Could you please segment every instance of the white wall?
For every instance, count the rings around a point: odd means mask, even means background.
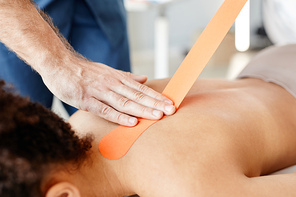
[[[170,47],[182,49],[190,48],[195,41],[198,35],[205,27],[223,2],[225,0],[180,0],[167,6],[166,16],[168,17],[170,25],[169,37],[170,43]],[[128,19],[131,50],[133,51],[144,50],[153,50],[154,44],[154,21],[159,11],[154,7],[142,12],[128,12]],[[251,31],[253,36],[258,27],[262,25],[261,8],[261,0],[251,0]],[[257,38],[251,38],[251,45],[259,44]]]

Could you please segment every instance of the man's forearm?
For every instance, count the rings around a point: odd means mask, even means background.
[[[25,61],[37,71],[41,74],[43,72],[50,72],[56,70],[54,68],[68,60],[72,53],[69,49],[71,47],[64,44],[61,39],[48,22],[44,20],[44,16],[42,17],[33,4],[28,0],[0,0],[0,41],[4,43],[9,48],[16,53],[19,57]]]
[[[41,15],[29,0],[0,0],[0,41],[2,42],[30,65],[41,75],[44,83],[52,93],[64,102],[83,110],[88,111],[106,119],[127,126],[135,126],[138,121],[133,116],[137,116],[150,119],[160,119],[163,115],[163,111],[168,115],[174,114],[175,109],[171,101],[162,95],[142,84],[148,79],[144,76],[141,76],[117,70],[101,63],[96,63],[89,61],[74,52],[70,45],[50,25]]]

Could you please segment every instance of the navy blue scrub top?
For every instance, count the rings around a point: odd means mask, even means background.
[[[106,58],[96,58],[88,57],[88,53],[84,54],[81,54],[92,60],[107,64],[112,67],[126,71],[130,71],[129,47],[128,42],[126,19],[126,11],[124,5],[123,0],[34,0],[40,9],[43,10],[50,15],[53,19],[54,24],[58,27],[61,33],[68,39],[71,45],[71,39],[75,39],[78,37],[83,37],[84,35],[78,33],[70,38],[69,38],[68,34],[71,34],[71,29],[73,26],[72,22],[73,18],[72,13],[77,12],[77,6],[75,9],[75,5],[78,2],[83,1],[86,6],[87,4],[88,10],[86,11],[90,11],[92,16],[101,32],[102,32],[101,39],[109,41],[110,47],[115,50],[106,49],[103,43],[101,47],[99,46],[94,47],[93,51],[94,50],[101,52],[104,54],[104,50],[109,50],[110,53],[118,53],[118,57],[115,58],[119,61],[116,63],[111,60],[103,60]],[[88,47],[90,51],[93,46],[89,44],[84,48]],[[76,51],[80,52],[78,47],[73,46]],[[84,24],[87,24],[88,22],[83,21]],[[109,57],[111,55],[105,54]],[[113,57],[110,59],[115,59]]]

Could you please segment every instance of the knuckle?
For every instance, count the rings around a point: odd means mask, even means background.
[[[138,84],[140,85],[138,87],[139,91],[144,92],[146,92],[150,89],[148,87],[142,84]]]
[[[140,111],[141,111],[142,114],[146,114],[149,110],[148,109],[150,108],[145,107],[141,107]]]
[[[159,101],[155,101],[153,104],[154,109],[155,108],[158,108],[161,104],[161,102]]]
[[[126,86],[122,83],[118,84],[118,89],[124,90]]]
[[[134,95],[135,102],[136,101],[138,102],[144,99],[145,97],[146,96],[142,93],[140,92],[135,92]]]
[[[83,105],[79,105],[78,108],[84,111],[89,112],[89,107]]]
[[[132,77],[132,73],[130,72],[125,72],[126,76],[127,74],[127,77],[131,78],[129,77]]]
[[[87,104],[86,99],[84,99],[78,104],[78,108],[84,111],[85,111],[89,112],[90,110],[90,106],[86,104],[86,102]]]
[[[108,106],[103,106],[100,111],[101,112],[99,112],[102,117],[106,117],[109,116],[112,110],[112,108]]]
[[[124,120],[123,114],[120,113],[116,116],[115,121],[118,122],[122,122],[123,118]]]
[[[128,99],[124,97],[121,97],[119,101],[119,105],[122,107],[125,107],[129,105],[131,101]]]
[[[112,83],[110,84],[112,88],[113,87],[120,87],[120,88],[124,85],[117,79],[113,79]]]
[[[115,77],[114,79],[114,76],[108,75],[103,75],[102,77],[102,81],[106,84],[108,84],[112,86],[117,85],[118,85],[118,81]]]
[[[163,99],[163,95],[161,94],[156,94],[154,98],[158,100],[162,100]]]

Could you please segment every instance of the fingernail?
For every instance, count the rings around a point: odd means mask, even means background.
[[[137,124],[137,120],[138,122],[137,118],[131,117],[130,119],[129,117],[129,122],[132,126]]]
[[[165,111],[168,113],[173,113],[175,109],[175,107],[171,105],[167,105],[166,107],[165,105]]]
[[[157,110],[153,110],[152,114],[156,117],[159,118],[161,118],[162,114],[162,112]]]

